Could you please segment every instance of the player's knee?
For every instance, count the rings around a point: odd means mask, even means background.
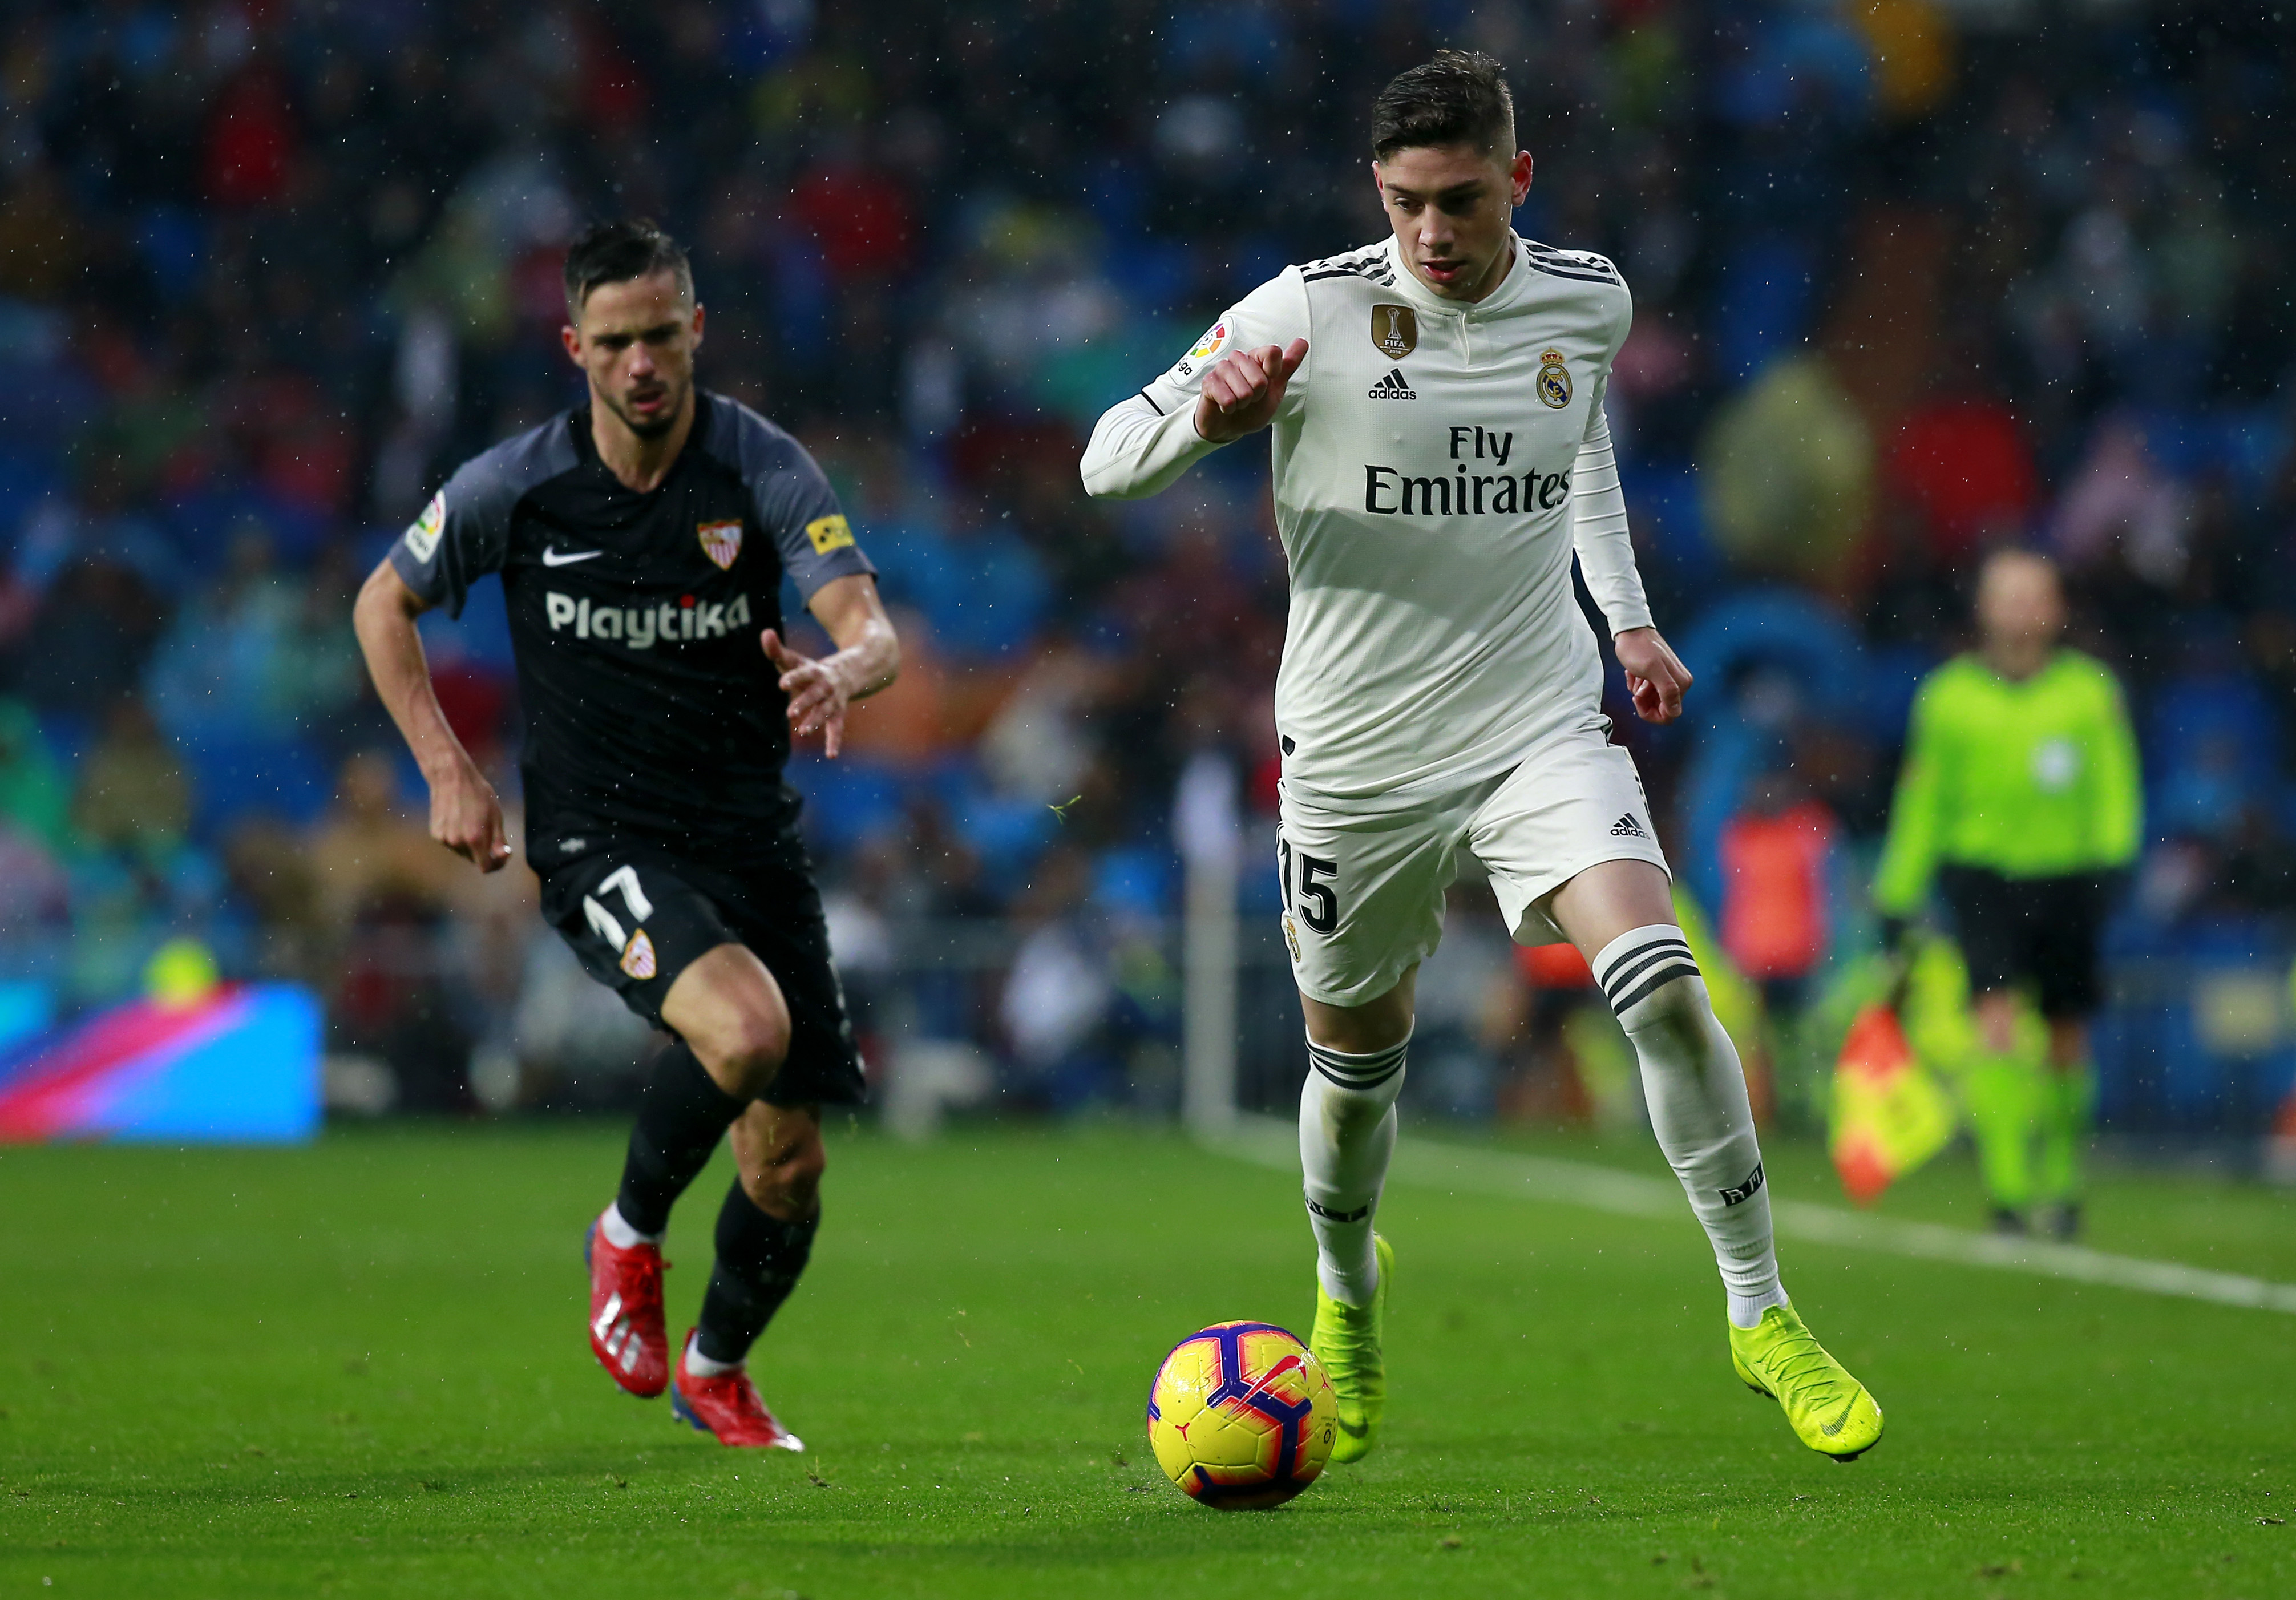
[[[728,1083],[729,1091],[755,1097],[769,1087],[787,1057],[791,1040],[791,1022],[785,1007],[776,998],[773,1004],[749,1006],[722,1028],[710,1042],[716,1061],[707,1063],[722,1083]]]
[[[743,1189],[753,1204],[767,1213],[790,1220],[808,1216],[817,1208],[819,1192],[826,1164],[825,1147],[816,1128],[812,1128],[764,1153],[762,1159],[752,1164],[744,1162],[741,1176]]]

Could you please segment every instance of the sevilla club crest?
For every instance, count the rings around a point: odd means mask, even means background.
[[[619,964],[626,974],[640,981],[651,980],[656,975],[658,969],[656,952],[649,935],[642,927],[633,932],[624,948]]]
[[[698,528],[699,541],[709,558],[722,570],[729,570],[739,554],[743,538],[743,525],[739,520],[699,523]]]

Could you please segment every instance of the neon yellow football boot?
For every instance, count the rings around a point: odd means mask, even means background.
[[[1883,1427],[1882,1411],[1869,1392],[1822,1347],[1790,1306],[1766,1309],[1757,1327],[1748,1330],[1730,1325],[1729,1338],[1734,1366],[1739,1378],[1757,1393],[1777,1399],[1796,1435],[1811,1448],[1843,1463],[1854,1460],[1880,1439]]]
[[[1329,1460],[1332,1465],[1354,1463],[1373,1450],[1383,1416],[1386,1394],[1382,1340],[1384,1310],[1392,1273],[1393,1253],[1386,1239],[1374,1234],[1378,1277],[1373,1302],[1359,1309],[1332,1300],[1318,1283],[1316,1314],[1308,1346],[1323,1363],[1332,1384],[1341,1430]]]

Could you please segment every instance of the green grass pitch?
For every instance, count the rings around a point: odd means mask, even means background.
[[[610,1386],[585,1346],[579,1234],[616,1173],[620,1129],[589,1125],[342,1132],[294,1152],[47,1148],[0,1152],[0,1596],[2272,1596],[2296,1593],[2296,1318],[1808,1245],[1789,1245],[1786,1279],[1813,1325],[1883,1399],[1890,1433],[1854,1466],[1815,1457],[1729,1375],[1711,1261],[1693,1225],[1397,1186],[1382,1216],[1400,1254],[1390,1334],[1391,1419],[1382,1450],[1273,1514],[1217,1514],[1187,1502],[1160,1476],[1142,1436],[1144,1387],[1164,1348],[1205,1322],[1251,1316],[1304,1329],[1311,1298],[1308,1238],[1293,1181],[1152,1132],[963,1130],[919,1149],[861,1132],[834,1138],[828,1212],[812,1272],[758,1353],[767,1397],[813,1447],[805,1457],[728,1451]],[[2099,1247],[2296,1278],[2296,1205],[2284,1194],[2196,1179],[2119,1176],[2098,1185]],[[683,1208],[668,1251],[674,1334],[699,1302],[724,1157]],[[1905,1214],[1972,1218],[1971,1174],[1946,1162],[1890,1199]],[[1770,1162],[1779,1193],[1831,1199],[1816,1152],[1781,1145]],[[1544,1141],[1538,1147],[1662,1171],[1645,1145]]]

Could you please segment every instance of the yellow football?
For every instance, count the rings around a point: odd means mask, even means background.
[[[1147,1408],[1147,1432],[1159,1464],[1176,1485],[1201,1503],[1224,1509],[1263,1509],[1286,1502],[1313,1482],[1326,1465],[1337,1435],[1336,1405],[1329,1379],[1319,1359],[1291,1333],[1267,1323],[1241,1321],[1216,1324],[1187,1337],[1171,1350],[1154,1375]]]

